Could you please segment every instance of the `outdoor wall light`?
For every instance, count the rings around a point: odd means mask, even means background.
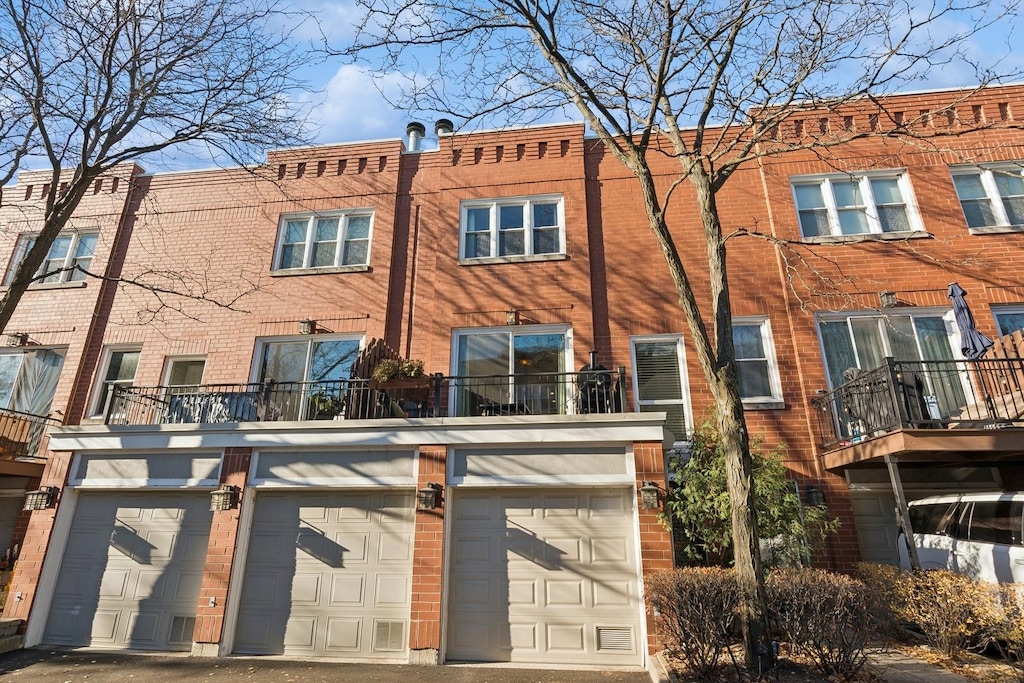
[[[879,293],[880,304],[882,308],[893,308],[898,306],[898,300],[895,292],[888,291],[884,291]]]
[[[37,490],[26,493],[24,504],[22,509],[26,511],[41,510],[52,507],[56,501],[58,492],[58,488],[53,486],[42,486]]]
[[[223,511],[235,509],[238,505],[240,492],[238,487],[226,485],[220,489],[212,492],[211,497],[211,511]]]
[[[305,318],[299,322],[299,328],[300,334],[307,335],[314,334],[316,331],[316,321],[310,318]]]
[[[660,505],[660,491],[658,487],[654,482],[647,481],[639,488],[641,507],[646,510],[657,509]]]
[[[442,488],[440,484],[430,482],[427,486],[417,491],[417,510],[431,510],[440,506],[441,500],[441,492]]]
[[[518,310],[513,309],[506,311],[506,325],[512,326],[513,325],[520,325],[520,315]]]
[[[824,493],[819,487],[813,486],[806,486],[806,499],[807,505],[814,507],[824,505]]]
[[[28,333],[22,333],[16,332],[7,334],[7,346],[12,347],[19,347],[28,345],[30,337]]]

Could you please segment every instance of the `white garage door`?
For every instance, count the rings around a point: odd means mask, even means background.
[[[449,610],[447,660],[505,661],[583,664],[642,664],[641,638],[632,490],[588,490],[458,491],[454,498]]]
[[[211,522],[208,493],[107,493],[81,493],[74,516],[44,634],[45,644],[162,650],[190,650]]]
[[[363,658],[406,659],[410,605],[414,506],[414,492],[258,492],[243,582],[234,652],[256,654],[297,654]]]

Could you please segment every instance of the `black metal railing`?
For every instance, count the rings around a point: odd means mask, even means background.
[[[817,418],[818,446],[824,450],[846,445],[901,429],[994,429],[1024,425],[1024,359],[1017,358],[970,361],[899,361],[887,357],[885,365],[863,373],[848,371],[850,380],[813,402]]]
[[[53,418],[4,408],[0,408],[0,458],[6,459],[21,458],[38,458],[46,456],[43,446],[44,437],[49,428],[61,425],[61,420]]]
[[[111,387],[104,413],[105,423],[115,425],[198,424],[303,420],[331,420],[433,417],[615,413],[624,412],[624,367],[616,371],[600,370],[566,373],[540,373],[468,377],[435,375],[384,382],[362,379],[309,382],[266,382],[262,383],[139,387],[116,385]]]

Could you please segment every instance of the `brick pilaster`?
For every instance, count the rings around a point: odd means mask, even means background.
[[[639,526],[642,575],[644,579],[659,571],[670,569],[674,567],[672,535],[660,519],[661,508],[643,510],[638,497]],[[637,491],[646,482],[653,482],[664,491],[667,485],[663,450],[660,442],[635,442],[634,453]],[[657,623],[652,610],[646,609],[649,652],[653,654],[661,649],[657,627]]]
[[[440,633],[443,557],[443,524],[445,499],[449,493],[445,487],[442,497],[442,506],[432,510],[416,510],[412,576],[413,589],[410,619],[410,650],[440,650]],[[424,446],[420,447],[417,488],[423,488],[432,483],[444,484],[446,469],[446,446]]]
[[[51,539],[57,510],[55,506],[48,509],[28,512],[19,517],[18,524],[25,524],[24,536],[4,611],[4,618],[28,619],[37,591],[43,564]],[[67,478],[72,456],[70,452],[50,452],[39,485],[57,487],[63,493]]]
[[[196,622],[193,640],[197,643],[219,643],[222,637],[226,601],[235,553],[241,508],[248,503],[245,493],[245,485],[252,454],[252,448],[226,448],[224,455],[221,479],[221,484],[236,486],[243,492],[237,509],[213,512],[213,517],[196,616]]]

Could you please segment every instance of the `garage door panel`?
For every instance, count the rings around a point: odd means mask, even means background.
[[[331,577],[331,592],[329,604],[335,606],[364,606],[365,576],[356,574],[343,576],[335,575]]]
[[[360,640],[362,620],[335,617],[328,620],[325,650],[341,654],[357,654],[360,650],[361,644]]]
[[[392,607],[404,605],[408,602],[409,590],[409,578],[404,576],[377,575],[374,596],[374,605],[385,607]]]
[[[288,619],[285,631],[284,644],[286,648],[291,648],[297,650],[312,650],[314,646],[315,642],[316,625],[317,621],[316,617],[307,617],[293,617]]]
[[[208,495],[202,492],[175,493],[153,492],[82,492],[79,497],[69,535],[68,552],[64,553],[42,641],[62,645],[169,650],[187,650],[191,647],[191,630],[196,609],[212,517]],[[177,635],[172,639],[172,626],[177,623]],[[92,552],[82,552],[83,546],[92,546]]]
[[[98,642],[108,644],[115,644],[119,626],[122,619],[128,617],[119,611],[100,610],[96,610],[95,617],[92,622],[91,629],[91,638],[94,644]],[[68,633],[73,639],[79,634],[72,632]]]
[[[399,563],[403,564],[411,561],[413,541],[411,533],[380,533],[378,541],[378,562],[382,564],[391,563]]]
[[[451,660],[512,661],[581,664],[641,664],[642,656],[635,644],[641,618],[635,550],[632,490],[580,491],[486,491],[456,492],[452,508],[453,528],[447,655]],[[601,628],[606,634],[602,645],[598,635]]]
[[[334,492],[260,491],[255,499],[254,519],[243,580],[235,652],[257,654],[314,654],[402,659],[407,647],[407,637],[391,648],[396,631],[406,632],[411,598],[413,492]],[[375,636],[375,620],[382,620],[387,637],[381,646]],[[243,625],[259,617],[266,625],[258,631]],[[262,595],[270,583],[278,589],[270,603]],[[289,553],[281,554],[282,545]]]

